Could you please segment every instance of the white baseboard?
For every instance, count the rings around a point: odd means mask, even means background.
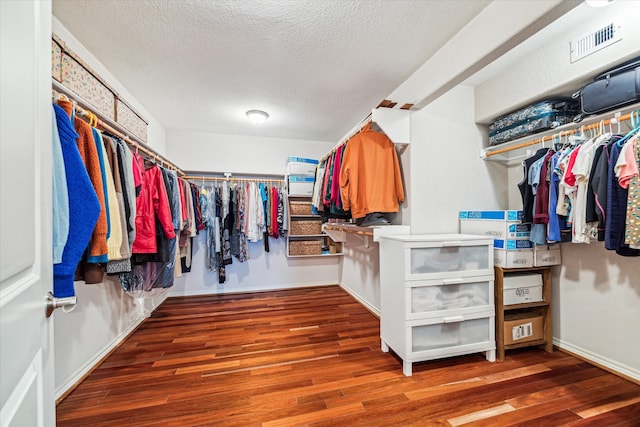
[[[55,390],[55,399],[57,400],[80,382],[89,373],[111,352],[135,330],[146,318],[142,317],[137,319],[124,330],[110,341],[100,352],[95,354],[92,358],[88,360],[72,375],[62,384]],[[154,290],[151,291],[150,300],[151,307],[146,307],[152,312],[159,307],[162,302],[167,298],[168,294],[167,290]]]
[[[559,348],[573,354],[613,372],[618,373],[635,381],[640,383],[640,370],[625,365],[597,354],[585,349],[559,339],[554,338],[553,343]]]
[[[320,282],[298,283],[280,284],[267,287],[259,287],[251,286],[243,287],[235,285],[231,286],[220,285],[214,288],[206,289],[187,290],[187,289],[174,291],[170,290],[167,297],[175,297],[198,296],[223,294],[232,293],[241,293],[264,292],[300,288],[324,286],[336,285],[336,282],[331,282]]]
[[[366,299],[361,296],[356,292],[348,287],[344,283],[340,283],[340,287],[348,293],[353,297],[369,311],[373,314],[379,318],[380,316],[380,310],[369,303]]]
[[[142,318],[131,324],[128,328],[124,330],[109,343],[98,353],[97,353],[83,365],[61,385],[55,390],[55,399],[57,400],[73,387],[83,380],[85,376],[127,337],[146,319]]]

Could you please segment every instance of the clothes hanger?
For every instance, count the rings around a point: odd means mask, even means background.
[[[633,129],[616,143],[620,149],[627,141],[629,139],[637,133],[640,132],[640,127],[637,122],[640,122],[640,115],[639,111],[635,111],[630,114],[630,118],[631,124]]]

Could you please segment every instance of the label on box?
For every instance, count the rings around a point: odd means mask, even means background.
[[[292,175],[290,176],[289,177],[289,182],[303,182],[307,183],[316,181],[314,176],[304,176],[296,175]]]
[[[498,211],[460,211],[459,216],[460,219],[469,219],[492,220],[515,221],[521,221],[523,215],[522,211],[512,210],[500,210]]]
[[[290,156],[287,161],[287,163],[293,163],[295,162],[302,163],[319,164],[318,160],[306,158],[298,157],[294,156]]]
[[[513,341],[514,341],[529,337],[533,335],[533,322],[529,322],[524,324],[519,325],[512,328],[512,337]]]
[[[494,248],[497,249],[511,250],[524,249],[533,249],[534,243],[528,240],[520,239],[522,240],[510,240],[494,239]]]

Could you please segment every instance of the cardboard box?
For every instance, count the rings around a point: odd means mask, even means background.
[[[289,176],[289,195],[312,196],[313,194],[313,189],[315,181],[315,177],[309,176],[291,175],[293,176]]]
[[[308,163],[300,162],[295,162],[291,163],[288,163],[286,167],[286,173],[289,175],[294,175],[315,176],[317,164]]]
[[[543,301],[542,290],[542,275],[535,273],[513,274],[505,275],[503,279],[503,304],[506,305]]]
[[[546,266],[557,265],[561,264],[562,260],[561,253],[561,247],[559,243],[554,245],[536,245],[534,248],[534,266]]]
[[[495,249],[494,252],[494,265],[503,268],[524,268],[533,267],[533,250],[524,250],[510,251]]]
[[[519,210],[492,210],[488,211],[460,211],[459,216],[460,219],[471,220],[487,220],[498,221],[515,222],[520,223],[522,219],[523,212]]]
[[[495,239],[500,239],[504,240],[511,239],[529,239],[531,230],[531,224],[521,224],[522,215],[522,211],[461,211],[459,214],[460,232],[464,234],[470,234],[491,236]]]
[[[287,164],[294,163],[306,163],[316,165],[320,162],[319,161],[315,159],[306,158],[294,156],[291,156],[287,158]]]
[[[543,330],[544,324],[542,316],[534,313],[519,313],[505,316],[505,319],[503,327],[504,335],[504,345],[523,343],[543,339],[544,335]]]
[[[494,239],[494,265],[505,268],[525,268],[533,266],[533,243],[528,240],[508,240]]]

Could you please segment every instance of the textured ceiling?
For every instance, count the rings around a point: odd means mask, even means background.
[[[337,141],[353,127],[488,4],[490,0],[288,0],[53,0],[53,12],[57,19],[98,58],[167,130],[184,130],[330,141]],[[265,124],[258,127],[249,123],[243,114],[249,109],[264,109],[271,116]]]

